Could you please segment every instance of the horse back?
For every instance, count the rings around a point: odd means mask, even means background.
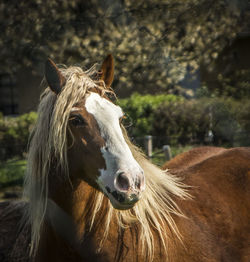
[[[191,261],[189,258],[183,259],[186,256],[194,257],[194,253],[197,260],[192,260],[195,261],[249,261],[250,257],[250,175],[250,148],[240,148],[228,149],[203,147],[195,149],[177,156],[177,158],[165,164],[164,168],[169,168],[171,173],[175,174],[183,178],[183,182],[190,187],[189,191],[193,198],[191,201],[180,201],[179,205],[182,210],[188,219],[177,219],[177,225],[184,238],[188,252],[183,252],[183,256],[182,261]]]

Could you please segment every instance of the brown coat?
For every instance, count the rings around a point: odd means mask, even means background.
[[[176,200],[180,208],[188,218],[174,217],[175,221],[182,236],[183,243],[176,239],[168,239],[168,257],[162,253],[156,238],[154,261],[195,262],[213,262],[218,261],[231,262],[246,262],[250,260],[250,149],[245,148],[224,149],[220,148],[204,147],[194,149],[186,153],[181,154],[163,166],[168,168],[172,174],[183,177],[183,182],[190,186],[189,192],[193,196],[192,200]],[[117,250],[117,239],[122,236],[123,242],[121,261],[136,261],[136,255],[140,253],[136,248],[136,239],[131,239],[128,228],[122,235],[118,235],[116,225],[114,224],[101,254],[96,254],[95,245],[100,234],[86,235],[85,241],[81,245],[83,252],[79,255],[76,247],[72,247],[58,236],[50,227],[46,227],[46,232],[43,236],[39,254],[37,261],[72,261],[114,261],[114,257]],[[20,220],[23,204],[18,204],[15,210],[9,206],[16,204],[0,203],[0,261],[28,261],[28,244],[30,239],[28,230],[24,231],[18,231],[18,221]],[[80,189],[88,190],[89,186],[85,183]],[[7,256],[15,245],[12,255],[13,259]],[[145,261],[139,254],[137,261]],[[170,230],[166,226],[166,231]]]

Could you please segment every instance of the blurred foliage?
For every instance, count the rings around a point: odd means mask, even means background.
[[[119,100],[119,104],[123,109],[126,114],[126,118],[123,123],[128,130],[130,136],[137,139],[146,135],[152,135],[158,138],[160,146],[164,143],[174,145],[183,145],[192,143],[201,144],[207,143],[208,144],[231,146],[241,145],[244,146],[250,145],[250,138],[248,134],[250,133],[250,100],[246,99],[241,101],[231,98],[217,98],[219,97],[206,98],[202,97],[198,99],[189,100],[173,95],[144,95],[134,94],[129,98]],[[158,145],[157,140],[153,143]],[[142,143],[138,140],[139,144],[144,144]]]
[[[117,100],[117,102],[122,108],[125,113],[125,119],[123,119],[123,124],[132,138],[135,139],[137,144],[143,146],[143,138],[146,134],[154,136],[154,145],[159,148],[165,144],[170,144],[171,146],[193,144],[210,144],[226,146],[250,146],[250,99],[241,100],[241,101],[231,98],[201,98],[194,100],[183,99],[183,97],[174,95],[140,95],[136,93],[129,98]],[[27,149],[29,134],[37,118],[37,114],[34,112],[16,117],[6,117],[0,116],[0,160],[16,158],[23,158]]]
[[[122,107],[126,117],[123,121],[124,126],[127,128],[132,135],[137,137],[139,136],[150,135],[152,131],[153,118],[153,114],[156,109],[164,102],[168,103],[169,102],[179,101],[183,98],[170,94],[171,95],[139,95],[138,93],[134,93],[130,98],[118,100],[119,105]]]
[[[26,160],[14,160],[14,159],[7,161],[0,165],[0,189],[7,186],[14,185],[20,185],[22,184],[26,168]]]
[[[152,132],[152,134],[156,135],[169,137],[170,143],[173,144],[185,144],[196,138],[201,141],[205,141],[205,136],[209,129],[209,104],[208,104],[198,100],[194,101],[182,100],[184,101],[177,101],[169,103],[163,103],[154,113],[154,122]]]
[[[239,101],[229,98],[218,98],[208,99],[203,98],[195,100],[185,100],[161,104],[155,111],[153,115],[153,119],[154,121],[152,131],[153,135],[169,137],[170,144],[187,144],[191,142],[199,144],[208,143],[216,145],[231,146],[250,146],[250,139],[249,135],[250,131],[250,101],[246,99],[243,101]]]
[[[11,158],[14,156],[23,157],[25,152],[27,151],[27,147],[29,135],[32,128],[37,117],[37,114],[34,112],[30,112],[32,113],[25,114],[18,117],[4,117],[0,116],[0,159],[2,160]]]
[[[195,72],[202,63],[210,70],[222,50],[237,37],[238,32],[243,30],[248,20],[245,16],[245,8],[248,2],[247,0],[236,1],[232,0],[157,0],[141,1],[123,0],[115,1],[109,0],[99,1],[95,0],[85,1],[73,0],[69,1],[47,0],[35,0],[31,1],[17,0],[10,1],[4,0],[0,4],[0,22],[1,26],[0,53],[1,61],[0,70],[11,72],[17,71],[21,66],[29,66],[35,72],[41,72],[42,65],[47,56],[54,58],[57,63],[72,64],[82,62],[88,66],[94,61],[99,61],[108,53],[113,53],[116,59],[117,77],[115,84],[121,93],[127,91],[137,90],[143,93],[164,90],[170,93],[185,95],[186,89],[180,88],[179,81],[183,79],[187,71]]]
[[[241,99],[245,97],[246,97],[250,98],[250,69],[244,69],[240,70],[230,71],[230,73],[224,74],[219,74],[218,77],[218,85],[219,85],[216,89],[214,93],[215,93],[220,96],[231,96],[237,99]]]

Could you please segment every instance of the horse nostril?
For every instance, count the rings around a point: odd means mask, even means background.
[[[116,179],[116,184],[119,190],[124,191],[128,191],[130,187],[130,183],[128,177],[124,174],[126,173],[120,172],[122,173],[119,173]]]

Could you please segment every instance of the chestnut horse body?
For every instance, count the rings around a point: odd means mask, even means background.
[[[0,203],[0,261],[61,261],[164,261],[185,262],[239,261],[246,262],[250,260],[250,148],[227,149],[208,147],[197,148],[182,154],[165,164],[163,170],[156,167],[146,159],[136,147],[131,144],[121,123],[123,112],[106,97],[113,92],[110,86],[113,79],[113,59],[109,55],[102,65],[101,76],[95,81],[90,78],[90,72],[84,72],[77,68],[60,70],[50,59],[47,63],[45,73],[49,87],[44,92],[39,109],[39,118],[33,134],[29,154],[27,175],[25,185],[25,196],[27,201]]]

